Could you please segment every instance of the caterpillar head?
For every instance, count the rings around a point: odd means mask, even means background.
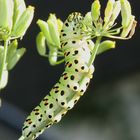
[[[78,39],[82,38],[82,33],[83,35],[82,30],[82,25],[83,17],[80,13],[76,12],[73,12],[75,13],[70,14],[67,19],[64,23],[63,28],[62,28],[60,36],[62,41],[64,40],[76,38]]]

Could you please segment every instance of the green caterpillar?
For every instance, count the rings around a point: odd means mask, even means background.
[[[74,105],[84,93],[86,90],[92,76],[94,69],[93,65],[88,66],[88,64],[91,54],[91,52],[88,46],[89,46],[89,42],[84,38],[78,39],[82,34],[80,31],[80,24],[79,24],[83,17],[78,13],[73,13],[75,14],[70,15],[68,19],[66,21],[61,32],[61,47],[65,57],[65,70],[60,78],[58,83],[54,86],[50,92],[50,95],[47,95],[42,101],[39,106],[36,107],[31,114],[26,120],[24,124],[23,131],[23,136],[27,137],[29,139],[34,139],[47,128],[48,128],[54,123],[56,123],[60,121],[62,116],[66,114],[67,111],[71,109]],[[70,37],[69,39],[69,34],[66,33],[71,32]],[[74,31],[76,30],[77,32]]]
[[[60,77],[59,82],[55,84],[51,90],[49,95],[45,96],[38,106],[32,111],[25,121],[22,131],[22,137],[18,140],[33,140],[39,136],[45,130],[55,123],[58,123],[61,119],[67,112],[68,110],[72,109],[77,102],[80,98],[85,92],[88,86],[93,75],[94,69],[93,63],[96,55],[101,53],[107,50],[115,47],[115,42],[109,40],[101,42],[101,38],[104,36],[112,38],[123,39],[130,38],[130,36],[126,37],[135,28],[132,23],[132,19],[130,19],[130,22],[127,28],[125,26],[125,30],[121,27],[116,29],[112,29],[114,26],[114,22],[117,17],[119,13],[118,11],[113,11],[112,7],[112,16],[109,15],[109,20],[104,23],[103,22],[100,16],[100,11],[99,13],[100,8],[99,1],[95,0],[92,6],[92,12],[96,11],[98,13],[91,14],[91,12],[87,13],[84,18],[81,14],[76,12],[69,15],[68,19],[64,23],[60,24],[60,21],[55,18],[55,16],[51,16],[47,23],[42,21],[43,22],[38,22],[42,32],[40,32],[37,38],[37,44],[39,53],[43,56],[49,56],[49,60],[52,65],[61,63],[61,62],[65,61],[65,70]],[[45,38],[49,48],[49,55],[45,54],[46,50],[45,49]],[[109,3],[115,5],[119,8],[120,3],[119,1],[113,2],[109,0]],[[60,56],[65,58],[57,62],[57,57]],[[121,36],[114,36],[121,33],[121,30],[125,36],[125,37]],[[95,45],[93,42],[94,41],[90,40],[94,38],[97,37]],[[106,20],[109,13],[106,12]],[[134,23],[134,17],[133,20]]]

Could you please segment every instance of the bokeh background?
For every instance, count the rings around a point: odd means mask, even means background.
[[[97,57],[95,64],[96,69],[94,76],[86,93],[77,104],[74,109],[70,111],[62,120],[59,124],[53,126],[44,133],[38,140],[140,140],[140,48],[139,44],[140,30],[140,21],[139,10],[140,0],[130,0],[134,14],[138,22],[135,35],[131,40],[125,41],[117,41],[116,49],[111,50]],[[64,68],[63,64],[54,67],[49,65],[48,60],[38,55],[36,48],[35,39],[39,29],[36,23],[38,18],[45,20],[47,19],[50,13],[54,13],[63,20],[72,12],[77,11],[84,14],[88,11],[90,11],[90,7],[93,1],[91,0],[29,0],[25,0],[27,4],[35,6],[35,17],[30,27],[22,41],[20,41],[19,45],[27,48],[27,52],[18,64],[10,73],[8,85],[5,89],[1,91],[2,104],[2,108],[0,108],[0,140],[17,140],[21,133],[21,127],[27,115],[41,100],[48,93],[51,88],[57,81]],[[107,0],[101,0],[104,9]]]

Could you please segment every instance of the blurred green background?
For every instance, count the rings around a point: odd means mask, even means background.
[[[138,22],[135,35],[131,40],[125,41],[117,41],[117,45],[116,49],[107,52],[101,55],[96,58],[94,78],[93,78],[87,91],[78,103],[62,120],[59,124],[53,126],[46,131],[42,137],[38,138],[38,140],[140,140],[140,67],[140,49],[139,45],[140,43],[139,38],[140,34],[139,27],[140,18],[139,13],[139,9],[140,1],[136,1],[130,0],[134,14]],[[27,52],[15,68],[10,74],[8,85],[5,89],[1,91],[2,103],[2,107],[0,110],[0,140],[17,140],[21,133],[20,131],[23,123],[27,115],[41,100],[46,94],[48,94],[52,86],[56,83],[64,69],[64,64],[54,67],[50,66],[48,60],[39,56],[36,49],[35,39],[39,29],[36,23],[38,18],[45,20],[47,19],[50,13],[54,13],[63,20],[72,12],[78,11],[84,14],[90,10],[90,7],[93,1],[91,0],[78,0],[74,1],[70,0],[39,0],[41,1],[33,0],[26,0],[27,5],[31,4],[35,6],[35,17],[33,22],[25,36],[19,45],[27,48]],[[101,1],[103,6],[101,10],[105,7],[107,0]]]

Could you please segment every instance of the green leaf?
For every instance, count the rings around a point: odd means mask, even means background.
[[[115,47],[115,41],[105,40],[107,41],[104,41],[101,43],[97,52],[97,55],[102,53],[110,49],[116,48]]]

